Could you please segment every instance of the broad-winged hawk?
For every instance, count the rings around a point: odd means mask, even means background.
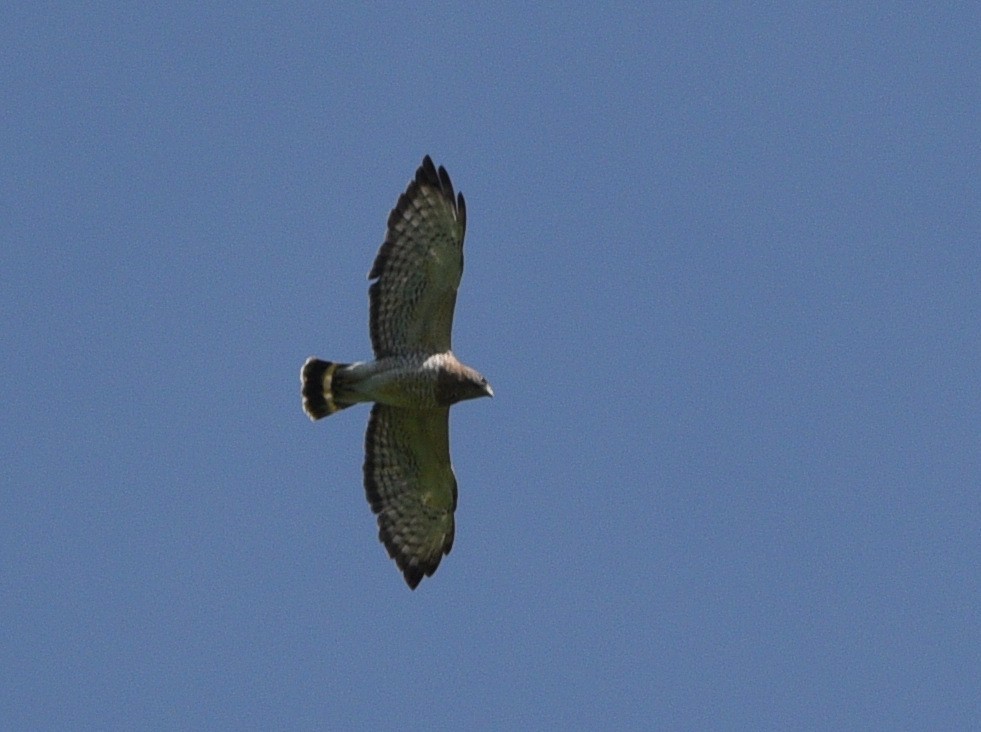
[[[366,431],[364,481],[368,500],[377,518],[380,538],[410,587],[414,590],[424,576],[431,576],[453,545],[457,488],[449,453],[448,424],[449,406],[462,400],[494,395],[485,377],[458,361],[450,350],[452,318],[463,266],[462,249],[466,225],[466,210],[463,194],[456,195],[447,172],[427,156],[389,216],[386,236],[369,274],[370,331],[375,360],[348,364],[309,358],[300,370],[303,409],[314,421],[360,402],[374,402]]]

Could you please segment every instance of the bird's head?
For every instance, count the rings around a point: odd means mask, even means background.
[[[478,393],[474,394],[474,397],[483,397],[481,396],[493,397],[494,393],[492,388],[487,379],[482,375],[476,372],[474,372],[477,378],[475,383],[478,387]]]
[[[450,405],[465,400],[488,396],[493,397],[493,390],[485,377],[474,369],[458,363],[452,367],[444,369],[440,374],[437,390],[439,402]]]

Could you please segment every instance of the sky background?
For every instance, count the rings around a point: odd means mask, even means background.
[[[536,9],[525,4],[266,5],[12,3],[0,25],[0,401],[0,727],[7,729],[536,729],[977,729],[981,722],[981,83],[981,13],[975,4],[590,4]],[[298,371],[305,358],[368,359],[367,276],[390,209],[428,152],[468,199],[467,265],[456,308],[454,350],[491,380],[497,397],[461,404],[451,413],[452,453],[460,490],[455,548],[412,593],[383,549],[362,486],[364,407],[312,424],[300,409]]]

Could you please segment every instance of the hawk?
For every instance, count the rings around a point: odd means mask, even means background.
[[[448,428],[449,408],[458,401],[494,395],[484,376],[457,360],[451,350],[451,328],[457,292],[462,274],[466,211],[463,193],[456,195],[447,172],[426,157],[389,216],[386,236],[369,273],[370,333],[374,355],[373,361],[344,364],[309,358],[301,368],[302,409],[314,421],[361,402],[373,402],[365,437],[364,484],[369,504],[377,517],[379,538],[413,590],[424,576],[431,576],[453,545],[457,486],[450,459]]]

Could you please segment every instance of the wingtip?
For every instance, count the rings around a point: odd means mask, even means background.
[[[419,585],[424,575],[421,571],[415,570],[403,570],[403,576],[406,583],[410,590],[414,591]]]
[[[427,154],[424,158],[420,166],[417,171],[415,179],[417,183],[421,184],[440,185],[440,169],[445,173],[441,165],[438,170],[431,157]]]

